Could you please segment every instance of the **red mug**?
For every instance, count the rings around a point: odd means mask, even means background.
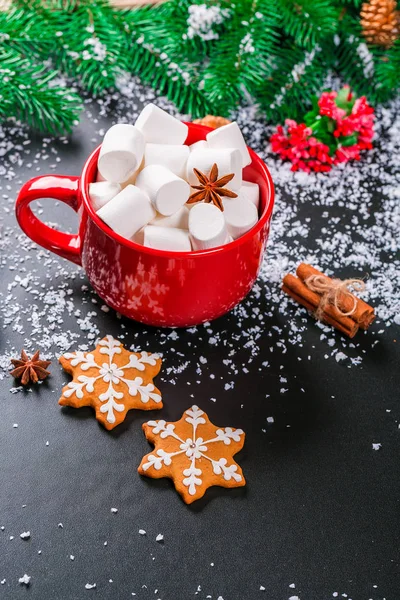
[[[22,186],[16,202],[16,217],[23,231],[34,241],[45,248],[83,267],[94,290],[107,304],[122,314],[137,321],[154,326],[175,327],[191,326],[217,318],[230,310],[242,300],[250,290],[258,274],[269,230],[274,201],[274,188],[271,176],[264,162],[249,148],[252,163],[244,169],[244,179],[258,183],[260,190],[260,218],[256,225],[240,238],[226,245],[202,251],[184,252],[170,252],[148,248],[121,237],[107,226],[96,214],[91,205],[88,193],[89,183],[96,181],[99,146],[89,157],[83,168],[81,176],[44,175],[32,179]],[[29,206],[32,201],[48,197],[64,202],[80,214],[79,233],[72,235],[53,230],[35,216]],[[205,138],[210,129],[201,125],[188,123],[188,136],[185,143],[189,145]]]

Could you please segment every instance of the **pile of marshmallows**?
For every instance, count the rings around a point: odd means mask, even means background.
[[[96,213],[110,228],[123,237],[148,247],[161,250],[178,251],[204,250],[225,244],[239,237],[255,225],[258,219],[259,185],[242,180],[242,169],[252,161],[239,128],[234,122],[208,133],[207,140],[197,142],[189,146],[184,145],[188,131],[187,126],[153,104],[148,104],[140,114],[134,126],[129,124],[116,124],[106,132],[99,155],[97,181],[89,185],[89,196]],[[213,163],[218,165],[218,179],[228,174],[235,175],[225,187],[237,194],[236,198],[222,197],[224,212],[212,203],[199,202],[187,204],[190,194],[196,191],[190,187],[200,184],[193,170],[197,169],[208,177]]]

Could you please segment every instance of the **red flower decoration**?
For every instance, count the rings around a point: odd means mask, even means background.
[[[302,170],[307,172],[314,171],[330,171],[333,160],[329,155],[329,147],[319,141],[312,135],[312,130],[304,124],[298,124],[294,121],[288,119],[285,121],[288,131],[286,135],[282,126],[277,126],[277,133],[273,134],[270,140],[273,152],[277,152],[284,161],[286,159],[292,162],[292,171]]]
[[[326,92],[322,93],[318,101],[318,105],[320,109],[319,114],[322,116],[326,116],[334,120],[340,120],[347,115],[344,109],[338,107],[335,102],[335,98],[337,97],[337,92],[333,91],[331,92]]]
[[[280,125],[270,139],[272,151],[278,154],[282,160],[289,160],[292,164],[291,170],[316,171],[329,171],[333,165],[354,160],[360,160],[360,151],[372,148],[372,141],[374,133],[374,110],[368,103],[365,97],[357,99],[351,92],[349,87],[345,86],[339,93],[334,91],[322,93],[319,99],[315,103],[313,111],[306,114],[304,118],[305,122],[301,124],[289,119],[285,120],[286,130]]]

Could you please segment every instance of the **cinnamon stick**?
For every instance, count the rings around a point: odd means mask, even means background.
[[[369,305],[365,302],[352,294],[349,296],[339,293],[338,298],[340,309],[344,312],[348,312],[352,310],[354,306],[354,300],[356,301],[355,312],[348,316],[357,323],[362,329],[366,330],[375,319],[374,308]],[[312,275],[324,276],[328,282],[332,282],[332,279],[308,264],[302,263],[298,267],[296,271],[297,276],[303,281]]]
[[[304,284],[302,280],[290,274],[284,276],[282,290],[300,304],[312,312],[315,312],[320,302],[320,297],[317,293],[313,292]],[[327,305],[324,311],[323,320],[328,324],[334,327],[352,339],[359,329],[359,325],[349,317],[343,317],[333,305]]]

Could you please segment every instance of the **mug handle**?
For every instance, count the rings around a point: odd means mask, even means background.
[[[36,217],[29,206],[32,201],[43,198],[50,198],[64,202],[74,210],[78,212],[78,188],[79,176],[44,175],[32,179],[25,183],[21,189],[17,198],[15,208],[17,221],[25,234],[38,244],[54,253],[81,266],[80,250],[81,242],[79,234],[72,235],[52,229]]]

